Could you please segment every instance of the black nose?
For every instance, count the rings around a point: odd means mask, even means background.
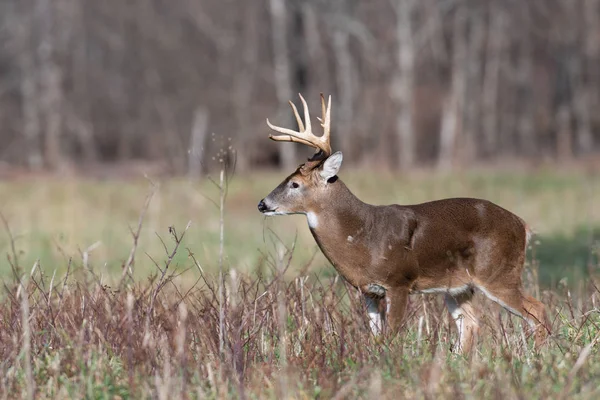
[[[265,203],[264,204],[264,199],[258,203],[258,210],[261,212],[265,212],[267,209],[267,207]]]

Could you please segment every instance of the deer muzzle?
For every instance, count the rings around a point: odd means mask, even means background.
[[[264,199],[262,199],[258,204],[258,208],[259,212],[263,213],[268,211],[268,208],[265,202],[264,203]]]

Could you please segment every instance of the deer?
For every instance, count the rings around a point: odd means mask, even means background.
[[[551,330],[543,304],[523,291],[522,279],[527,247],[532,231],[520,217],[489,201],[475,198],[451,198],[410,205],[370,205],[357,198],[337,175],[344,159],[340,151],[333,153],[330,142],[331,120],[331,95],[326,103],[321,93],[322,118],[318,118],[324,132],[320,137],[313,133],[308,105],[300,93],[304,113],[304,123],[294,103],[289,102],[298,125],[298,131],[273,125],[267,118],[267,126],[278,135],[268,135],[273,141],[299,143],[316,149],[316,153],[301,165],[258,204],[258,210],[266,216],[297,214],[305,214],[310,231],[321,251],[341,276],[363,296],[370,329],[374,335],[396,334],[402,326],[409,294],[443,293],[446,306],[457,327],[458,341],[451,347],[462,353],[470,353],[476,341],[479,329],[478,314],[472,303],[476,291],[482,292],[486,297],[527,322],[529,331],[533,333],[536,349],[542,346]]]

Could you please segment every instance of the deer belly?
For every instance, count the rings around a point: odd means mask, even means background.
[[[411,288],[410,294],[437,294],[442,293],[449,294],[452,296],[457,296],[463,293],[473,290],[473,285],[469,284],[457,286],[450,287],[452,286],[444,287],[434,287],[422,289],[415,288]]]
[[[471,274],[466,270],[456,270],[452,273],[445,272],[429,276],[422,276],[416,280],[414,282],[411,286],[411,293],[420,293],[424,294],[433,293],[446,293],[455,296],[473,289],[474,285]]]

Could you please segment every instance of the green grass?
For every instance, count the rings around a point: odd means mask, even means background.
[[[599,398],[600,369],[600,310],[598,243],[600,178],[567,172],[543,171],[534,173],[485,171],[447,175],[421,172],[405,176],[348,171],[341,176],[359,197],[370,203],[412,203],[453,196],[485,197],[523,217],[538,232],[525,273],[526,289],[544,301],[552,324],[552,336],[538,353],[519,318],[510,315],[478,294],[475,302],[481,313],[481,331],[476,351],[470,359],[450,351],[457,332],[439,296],[411,296],[404,330],[396,337],[374,338],[369,332],[363,304],[357,292],[347,287],[321,256],[302,216],[264,218],[256,211],[256,204],[284,177],[280,173],[235,176],[229,188],[225,216],[225,287],[223,353],[219,349],[219,302],[217,272],[219,248],[219,212],[212,203],[219,193],[208,181],[192,184],[183,180],[161,181],[148,209],[138,245],[133,277],[118,285],[121,268],[133,245],[129,225],[135,230],[149,187],[147,182],[65,180],[0,182],[0,210],[8,222],[17,249],[15,258],[7,231],[0,236],[1,265],[4,284],[0,305],[0,398],[26,398],[27,388],[33,388],[36,398],[300,398]],[[175,244],[168,228],[173,225],[180,236],[189,220],[193,221],[164,277],[159,276]],[[83,254],[89,246],[98,243],[89,254],[89,263],[84,267]],[[15,265],[24,286],[15,281],[10,264]],[[31,360],[31,378],[25,360]],[[203,272],[194,264],[192,252]]]
[[[600,178],[571,172],[546,171],[536,172],[495,172],[487,171],[449,174],[415,173],[408,175],[347,171],[341,175],[351,189],[363,200],[374,204],[409,204],[447,197],[462,196],[486,198],[514,212],[526,220],[538,234],[537,252],[539,256],[542,284],[548,285],[566,276],[573,278],[585,276],[587,266],[594,261],[593,247],[600,235],[600,208],[596,205],[600,194]],[[64,272],[70,258],[77,262],[81,261],[81,253],[91,245],[98,244],[90,254],[91,263],[99,272],[108,276],[118,272],[128,256],[132,243],[129,227],[135,228],[149,188],[147,181],[29,180],[0,183],[0,210],[6,218],[15,238],[21,264],[31,266],[38,259],[46,271]],[[252,271],[260,262],[263,253],[271,251],[278,246],[266,238],[272,229],[287,247],[297,238],[292,271],[304,266],[316,255],[311,265],[312,271],[323,268],[329,270],[329,265],[317,249],[303,216],[264,218],[256,211],[256,203],[283,179],[283,173],[263,173],[251,175],[238,175],[232,179],[226,204],[225,223],[226,265],[244,271]],[[211,270],[216,266],[219,237],[219,213],[212,202],[218,200],[218,190],[209,182],[191,183],[182,179],[157,182],[158,189],[149,206],[139,243],[135,272],[139,278],[157,270],[151,260],[164,254],[159,236],[166,237],[170,225],[181,228],[192,221],[184,246],[193,251],[201,265]],[[9,235],[0,231],[0,252],[5,255],[10,249]],[[10,276],[10,265],[3,256],[0,262],[0,276]],[[186,254],[180,253],[175,264],[185,264]]]

